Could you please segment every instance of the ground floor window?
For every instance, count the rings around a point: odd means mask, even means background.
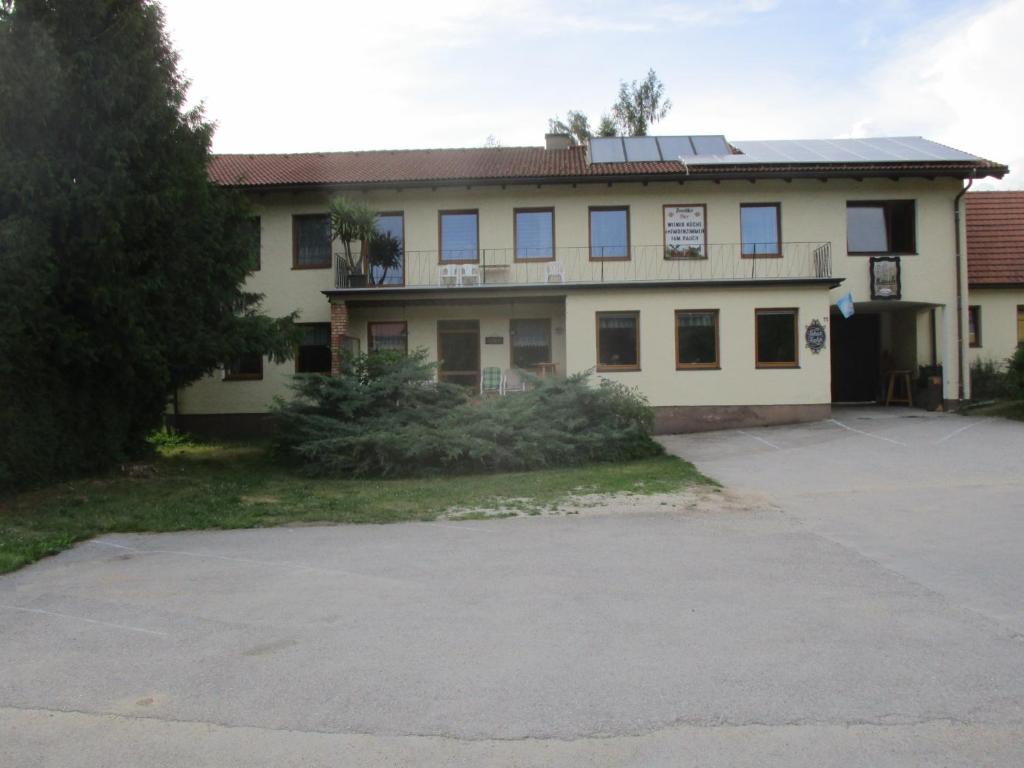
[[[798,367],[797,324],[797,309],[786,309],[757,309],[755,313],[756,332],[755,337],[756,350],[755,348],[756,366],[760,368],[775,367]]]
[[[639,312],[599,312],[596,317],[597,325],[597,371],[640,370],[639,345]]]
[[[387,321],[385,322],[372,322],[368,324],[368,351],[371,353],[383,351],[396,351],[404,353],[408,351],[407,342],[408,336],[407,323],[403,321]]]
[[[551,361],[551,330],[550,319],[514,319],[510,321],[511,364],[513,368],[529,369],[542,363]]]
[[[680,310],[675,313],[676,325],[676,369],[703,369],[719,367],[718,310]]]
[[[330,323],[302,324],[303,335],[298,348],[295,361],[295,367],[296,373],[331,373]]]
[[[981,308],[977,305],[973,305],[968,307],[969,343],[969,347],[982,347],[981,336]]]
[[[443,320],[438,322],[438,338],[439,380],[461,385],[478,391],[480,384],[480,347],[479,320]]]
[[[259,380],[263,378],[263,356],[258,354],[242,355],[236,360],[225,365],[223,378],[226,381]]]

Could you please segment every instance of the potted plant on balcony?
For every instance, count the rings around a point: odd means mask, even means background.
[[[386,232],[377,232],[369,240],[367,250],[367,259],[369,266],[368,276],[370,284],[379,285],[384,285],[389,271],[401,269],[403,262],[403,247],[401,242],[391,234]]]
[[[332,199],[329,206],[330,221],[332,238],[341,242],[343,249],[342,254],[335,254],[339,257],[339,269],[344,270],[343,283],[349,287],[364,287],[368,284],[362,255],[354,253],[352,244],[357,241],[369,243],[376,235],[376,213],[364,203],[340,196]]]

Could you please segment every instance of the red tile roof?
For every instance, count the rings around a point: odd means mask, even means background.
[[[505,181],[588,180],[634,178],[716,178],[765,176],[836,175],[888,175],[903,172],[946,174],[966,177],[974,166],[989,169],[996,175],[1002,175],[1006,167],[987,161],[965,161],[766,163],[707,165],[691,166],[688,172],[676,161],[607,163],[591,164],[587,162],[585,146],[575,146],[568,149],[548,150],[542,147],[520,147],[394,150],[293,154],[215,155],[210,163],[210,176],[215,183],[227,186],[253,187],[334,185],[449,184],[462,182],[491,183]]]
[[[966,194],[966,238],[969,284],[973,286],[1024,284],[1024,191],[976,192]]]

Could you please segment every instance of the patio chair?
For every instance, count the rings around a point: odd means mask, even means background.
[[[521,371],[517,369],[507,369],[502,379],[502,395],[519,392],[525,392],[527,389],[527,382]]]
[[[461,285],[462,272],[459,265],[441,265],[439,268],[439,285],[443,287],[455,287]]]
[[[474,264],[466,264],[462,266],[461,285],[480,285],[480,274],[478,266]]]
[[[480,383],[480,393],[485,396],[489,394],[502,394],[502,385],[503,379],[500,367],[486,367],[482,369]]]
[[[545,283],[551,283],[555,282],[560,283],[565,283],[564,269],[562,263],[557,261],[546,263],[545,268]]]

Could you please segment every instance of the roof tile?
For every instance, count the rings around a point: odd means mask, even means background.
[[[966,194],[966,229],[968,272],[969,284],[973,286],[1024,284],[1024,191],[1007,191],[1003,192],[975,192]]]

